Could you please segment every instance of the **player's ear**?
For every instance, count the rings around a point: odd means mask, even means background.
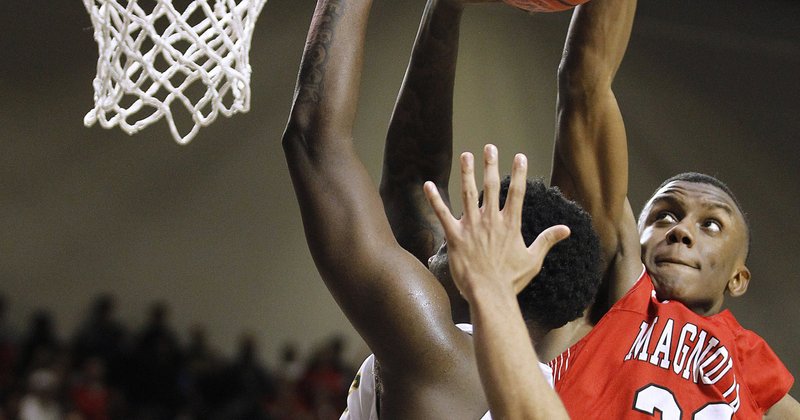
[[[749,269],[745,266],[741,266],[729,281],[727,285],[727,289],[732,297],[738,297],[743,295],[746,291],[748,287],[751,275]]]

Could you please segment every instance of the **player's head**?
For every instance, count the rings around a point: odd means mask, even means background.
[[[524,318],[547,330],[559,327],[580,316],[594,297],[600,281],[599,266],[599,240],[591,225],[591,217],[576,204],[564,198],[557,188],[547,188],[541,180],[533,181],[528,180],[523,204],[521,229],[525,243],[529,246],[540,233],[550,226],[561,224],[568,226],[571,232],[569,237],[555,245],[545,258],[543,266],[538,276],[519,293],[518,300]],[[446,244],[429,262],[430,268],[440,279],[450,275],[447,269]],[[502,181],[499,195],[501,207],[505,204],[511,177],[507,177]]]
[[[708,315],[720,312],[725,292],[738,297],[746,291],[750,276],[746,261],[749,251],[749,225],[745,214],[731,190],[724,183],[711,176],[694,172],[680,174],[668,179],[657,188],[642,210],[638,223],[643,262],[651,275],[659,298],[680,301],[698,314]]]
[[[600,261],[599,240],[593,228],[589,214],[574,202],[567,200],[555,186],[549,188],[540,180],[532,181],[528,180],[522,211],[522,233],[526,245],[530,245],[542,231],[554,225],[561,224],[568,226],[571,232],[569,237],[555,245],[547,255],[540,272],[518,295],[518,301],[524,318],[546,329],[557,328],[581,316],[586,308],[594,298],[600,282]],[[500,206],[504,205],[508,192],[510,177],[506,177],[501,183],[500,196]]]

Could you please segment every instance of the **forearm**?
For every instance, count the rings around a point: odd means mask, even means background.
[[[591,206],[606,207],[604,200],[624,201],[627,194],[627,141],[621,114],[611,87],[612,83],[626,51],[631,32],[637,0],[595,0],[575,8],[570,24],[558,73],[557,125],[556,152],[554,164],[554,177],[566,184],[561,187],[576,195],[584,207]]]
[[[383,180],[391,185],[407,183],[412,179],[420,184],[429,179],[439,185],[446,185],[449,178],[452,149],[452,109],[460,24],[464,5],[451,3],[446,0],[429,0],[425,8],[405,76],[389,126],[383,172],[393,177]]]
[[[635,222],[630,212],[627,199],[628,181],[628,161],[627,138],[621,113],[611,86],[626,50],[635,12],[636,0],[594,0],[577,8],[571,21],[558,76],[557,132],[551,183],[561,188],[565,195],[576,201],[591,214],[594,226],[600,236],[605,264],[615,264],[622,249],[629,246],[630,230],[635,228]],[[629,260],[639,264],[633,250],[628,250]],[[626,260],[626,272],[635,264]]]
[[[358,292],[369,294],[368,287],[354,288],[369,272],[364,268],[361,272],[343,263],[340,253],[345,248],[356,256],[375,245],[370,242],[390,235],[382,234],[389,229],[381,224],[382,209],[371,179],[356,155],[351,137],[355,113],[370,0],[319,0],[313,16],[301,62],[291,114],[283,138],[283,147],[302,217],[309,248],[322,276],[346,313],[357,309]]]
[[[318,261],[348,235],[357,234],[346,225],[354,224],[358,207],[376,207],[380,212],[380,203],[375,203],[374,188],[354,150],[351,137],[356,111],[367,22],[371,0],[319,0],[315,9],[302,58],[290,117],[283,136],[283,147],[291,176],[303,217],[307,236],[316,238],[308,243]],[[320,220],[338,220],[339,224],[320,223]]]
[[[301,137],[303,145],[309,148],[326,146],[332,142],[349,142],[355,118],[364,50],[364,41],[371,0],[318,0],[308,34],[295,90],[293,105],[284,138],[284,144]]]
[[[475,348],[479,371],[493,418],[502,419],[568,419],[566,411],[556,393],[548,384],[538,366],[539,361],[532,345],[515,296],[511,289],[504,293],[496,290],[469,299],[474,329]]]
[[[442,187],[445,200],[450,200],[447,193],[452,157],[452,104],[458,45],[459,27],[463,5],[444,0],[429,0],[424,11],[405,76],[390,123],[386,141],[381,186],[381,193],[390,223],[399,243],[424,263],[440,244],[443,237],[441,228],[426,203],[421,186],[424,181],[430,180]]]
[[[632,27],[637,0],[594,0],[576,8],[571,21],[558,73],[559,77],[559,93],[574,96],[590,95],[609,90],[626,51]]]

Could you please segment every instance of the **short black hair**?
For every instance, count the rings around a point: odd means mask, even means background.
[[[671,182],[680,181],[695,183],[707,184],[715,187],[721,190],[731,198],[742,217],[745,224],[745,231],[747,240],[746,245],[745,259],[749,256],[749,252],[751,243],[750,226],[750,222],[747,214],[744,210],[739,201],[731,189],[723,182],[717,178],[707,174],[695,172],[685,172],[673,176],[662,182],[654,191],[651,197],[655,195],[658,191]],[[641,218],[650,202],[649,199],[639,216]]]
[[[546,257],[541,270],[537,277],[520,292],[517,297],[524,319],[544,328],[555,329],[581,316],[596,295],[600,282],[600,250],[599,239],[592,226],[590,215],[574,202],[565,198],[557,187],[547,187],[541,179],[528,180],[523,204],[521,229],[526,245],[530,245],[541,232],[554,225],[562,224],[568,226],[571,232],[569,237],[555,245]],[[501,183],[499,198],[501,207],[505,204],[511,177],[506,176]]]

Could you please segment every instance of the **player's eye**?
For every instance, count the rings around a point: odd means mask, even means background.
[[[722,230],[722,226],[720,222],[716,220],[712,219],[709,219],[702,223],[703,228],[713,232],[719,232]]]
[[[656,214],[655,221],[661,223],[673,223],[677,222],[677,219],[675,215],[669,212],[664,211]]]

